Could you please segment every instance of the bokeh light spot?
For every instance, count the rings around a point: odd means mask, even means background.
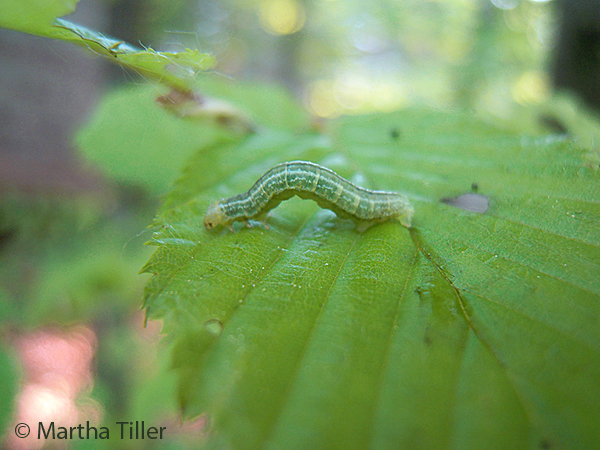
[[[404,106],[408,103],[405,90],[399,83],[387,82],[384,81],[372,87],[371,92],[371,102],[375,110],[383,112],[390,112]]]
[[[281,35],[287,35],[295,33],[304,27],[305,20],[305,12],[303,7],[298,1],[292,0],[264,0],[260,7],[260,22],[263,29],[272,34]]]
[[[334,83],[334,94],[335,98],[344,108],[351,109],[356,109],[361,107],[370,97],[370,86],[367,80],[362,76],[350,73],[338,77]]]
[[[339,116],[341,113],[341,107],[334,97],[333,90],[333,82],[325,80],[319,80],[309,85],[305,99],[305,103],[311,112],[319,117],[330,118]]]
[[[513,9],[517,7],[519,3],[519,0],[491,0],[492,3],[497,7],[504,10],[509,10]]]
[[[523,105],[532,104],[537,104],[542,103],[548,99],[550,94],[549,83],[546,76],[541,72],[533,70],[525,73],[518,78],[513,84],[511,88],[512,97],[517,102]]]

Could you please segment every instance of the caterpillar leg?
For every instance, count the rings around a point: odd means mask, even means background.
[[[363,221],[361,222],[357,222],[356,225],[356,229],[359,233],[363,233],[375,223],[372,222]]]
[[[262,219],[264,220],[254,220],[253,219],[254,225],[249,221],[245,221],[244,223],[250,228],[252,228],[256,225],[262,227],[266,229],[270,229],[266,222],[266,219]]]
[[[270,229],[266,222],[267,218],[268,212],[266,213],[258,214],[253,217],[253,221],[257,224],[265,228],[266,229]]]

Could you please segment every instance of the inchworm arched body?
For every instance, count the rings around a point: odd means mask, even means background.
[[[204,225],[208,230],[220,225],[230,225],[234,221],[246,221],[251,218],[261,220],[282,201],[296,195],[302,198],[315,200],[321,207],[333,210],[340,218],[350,218],[358,224],[360,230],[364,230],[374,223],[394,219],[399,220],[405,227],[410,227],[414,209],[406,197],[398,193],[368,190],[354,185],[331,170],[311,162],[293,161],[277,165],[264,174],[246,193],[218,201],[209,206],[204,219]]]

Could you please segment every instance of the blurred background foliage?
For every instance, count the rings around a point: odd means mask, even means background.
[[[0,427],[4,428],[36,409],[40,418],[75,424],[90,419],[109,423],[134,417],[155,424],[168,424],[177,430],[154,448],[196,448],[204,439],[203,417],[193,423],[179,424],[174,384],[159,323],[145,327],[140,305],[146,277],[137,273],[152,252],[142,244],[150,238],[146,227],[187,158],[197,149],[231,139],[227,130],[214,123],[196,123],[179,120],[152,103],[165,90],[66,44],[0,29],[0,361]],[[590,161],[597,165],[597,124],[575,113],[578,101],[597,108],[600,103],[598,78],[600,54],[600,7],[598,1],[466,0],[160,0],[82,0],[70,20],[108,33],[126,41],[165,51],[179,51],[190,48],[214,54],[217,64],[210,76],[198,80],[200,92],[231,101],[252,115],[260,126],[285,129],[316,126],[324,120],[342,115],[394,110],[416,104],[471,110],[501,126],[529,134],[570,131],[590,150]],[[39,448],[34,441],[12,439],[12,430],[4,436],[5,448]],[[583,101],[556,95],[556,87],[574,89]],[[76,448],[102,448],[102,441],[72,442]],[[147,442],[131,441],[128,448],[147,448]],[[283,106],[276,112],[268,108],[275,103]]]

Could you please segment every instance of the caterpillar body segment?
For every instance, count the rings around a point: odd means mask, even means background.
[[[263,219],[269,211],[277,206],[283,201],[297,195],[302,198],[315,200],[321,207],[332,210],[341,218],[350,218],[358,224],[359,230],[363,230],[375,223],[392,219],[399,220],[405,227],[410,227],[414,208],[405,196],[394,192],[374,191],[358,187],[329,169],[311,162],[293,161],[277,165],[264,174],[248,191],[230,198],[218,201],[210,205],[204,219],[204,225],[208,230],[220,225],[230,226],[233,221],[246,221],[250,219]]]

